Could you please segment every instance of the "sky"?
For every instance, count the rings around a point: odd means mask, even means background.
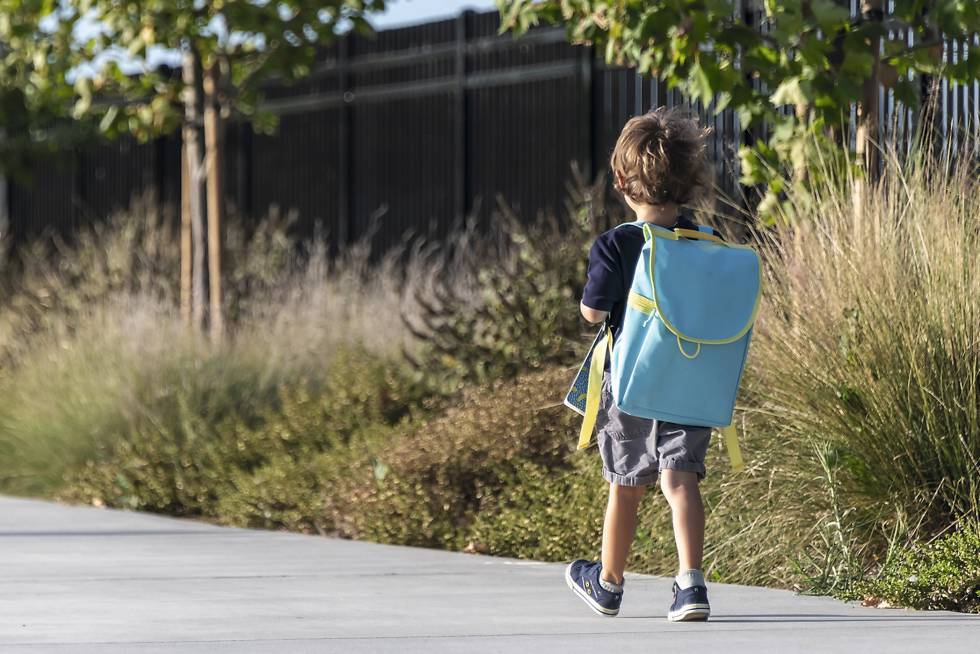
[[[381,29],[408,25],[456,15],[465,9],[471,9],[484,11],[496,8],[493,0],[391,0],[389,6],[383,14],[372,17],[371,21],[377,29]]]

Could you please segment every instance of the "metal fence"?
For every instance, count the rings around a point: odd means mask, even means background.
[[[269,87],[266,106],[279,114],[279,129],[272,135],[255,134],[246,123],[230,123],[226,138],[227,198],[240,215],[257,217],[273,209],[297,213],[297,230],[308,235],[319,224],[338,248],[360,237],[377,221],[376,247],[384,249],[410,231],[443,237],[461,217],[491,218],[498,196],[526,219],[561,210],[575,165],[587,179],[603,170],[619,129],[628,118],[656,106],[685,104],[680,95],[660,82],[600,63],[591,48],[568,45],[563,29],[539,28],[520,39],[498,34],[498,14],[464,12],[454,19],[380,32],[374,37],[348,36],[325,52],[311,74],[296,85]],[[52,228],[63,233],[129,205],[133,197],[153,189],[160,203],[171,211],[179,204],[179,142],[176,136],[144,144],[123,140],[65,154],[62,164],[36,171],[32,185],[12,184],[8,196],[11,234],[16,242]],[[720,187],[738,193],[735,151],[747,137],[732,111],[710,116],[698,104],[691,105],[715,131],[710,145]],[[967,88],[941,88],[944,133],[977,131],[978,85]],[[901,111],[883,90],[881,125],[888,126]]]

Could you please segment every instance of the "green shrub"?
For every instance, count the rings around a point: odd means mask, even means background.
[[[229,471],[228,484],[216,499],[213,517],[223,524],[251,528],[282,529],[306,533],[330,534],[334,530],[322,508],[322,495],[333,479],[346,468],[346,448],[339,447],[315,455],[311,458],[302,459],[286,454],[273,455],[259,466],[251,469],[233,468]]]
[[[530,464],[559,469],[566,465],[574,424],[571,413],[559,404],[556,389],[565,384],[567,372],[553,369],[511,382],[467,390],[447,411],[422,423],[416,429],[355,454],[346,479],[324,499],[341,535],[386,542],[457,549],[464,545],[474,516],[482,512],[522,465]]]
[[[476,515],[468,540],[479,544],[493,555],[542,560],[566,560],[597,557],[600,549],[603,517],[608,487],[601,478],[599,458],[593,449],[584,454],[572,455],[569,466],[555,467],[526,463],[517,467],[504,479],[499,491],[487,498]]]
[[[553,364],[570,365],[581,355],[584,326],[576,308],[586,277],[588,251],[596,234],[621,221],[603,207],[604,185],[602,179],[591,187],[580,183],[570,199],[566,219],[543,219],[531,224],[503,208],[495,218],[491,233],[503,240],[488,246],[477,235],[457,244],[457,258],[432,285],[418,293],[419,316],[406,322],[422,343],[415,367],[453,392],[463,383],[481,383]]]
[[[268,478],[284,480],[289,470],[298,477],[291,485],[313,478],[304,465],[333,448],[345,448],[360,430],[400,422],[419,401],[397,367],[357,349],[338,352],[328,372],[319,383],[262,388],[258,383],[262,376],[244,360],[230,353],[216,356],[195,367],[180,365],[155,371],[152,385],[137,397],[138,411],[127,417],[124,428],[96,457],[69,475],[61,493],[64,498],[183,515],[222,516],[222,510],[238,504],[229,520],[251,524],[240,504],[251,501],[262,520],[274,521],[262,499],[285,498],[284,489],[270,490]],[[290,507],[279,506],[281,524],[300,525],[304,494],[298,495]],[[314,525],[317,517],[314,512],[303,525]],[[315,487],[304,496],[312,497]]]
[[[973,524],[938,538],[932,542],[903,548],[880,570],[875,578],[856,583],[841,594],[844,599],[863,599],[867,604],[879,605],[883,603],[917,609],[930,609],[980,613],[980,526]]]
[[[574,370],[552,366],[542,371],[480,387],[470,387],[444,412],[428,419],[412,430],[394,430],[384,439],[351,448],[344,478],[323,487],[328,521],[343,536],[400,544],[459,549],[471,544],[479,551],[521,558],[561,560],[598,556],[608,484],[601,478],[599,457],[594,448],[580,453],[573,450],[580,418],[559,403]],[[748,464],[745,472],[731,474],[727,455],[716,440],[708,455],[708,476],[702,487],[708,511],[708,537],[705,566],[711,578],[736,583],[763,583],[786,587],[800,580],[793,557],[830,515],[821,485],[810,470],[800,470],[781,439],[750,430],[742,437]],[[657,488],[652,488],[642,506],[636,543],[629,562],[631,571],[673,575],[677,562],[669,508]]]

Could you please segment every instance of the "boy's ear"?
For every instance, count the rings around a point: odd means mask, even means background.
[[[617,171],[614,174],[617,187],[623,187],[625,180],[624,174],[623,176],[621,172]]]

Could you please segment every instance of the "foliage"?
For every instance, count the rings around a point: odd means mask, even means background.
[[[9,269],[3,271],[0,296],[4,309],[0,317],[0,350],[5,358],[12,355],[11,348],[27,345],[32,335],[42,332],[69,332],[76,328],[82,314],[113,296],[136,294],[153,301],[170,302],[176,295],[177,250],[175,234],[159,213],[150,210],[150,202],[138,202],[130,212],[116,214],[104,222],[94,223],[75,231],[70,242],[58,236],[38,239],[19,248]]]
[[[901,161],[893,152],[884,178],[865,198],[861,212],[851,210],[852,179],[844,178],[808,198],[813,218],[781,231],[766,249],[766,288],[746,380],[752,402],[779,432],[827,449],[826,458],[839,482],[841,505],[853,509],[857,523],[888,524],[901,516],[922,516],[922,529],[931,534],[945,527],[952,517],[974,515],[980,507],[980,270],[978,180],[971,158],[934,160],[918,152]]]
[[[526,463],[516,468],[497,493],[490,495],[475,517],[470,540],[481,545],[486,551],[495,555],[542,560],[564,560],[595,557],[600,550],[603,515],[608,487],[601,480],[599,460],[594,451],[571,457],[570,466],[558,468]],[[630,570],[639,569],[634,564]]]
[[[339,410],[329,422],[334,433],[360,431],[362,418],[373,426],[399,419],[386,409],[380,413],[367,410],[372,406],[419,406],[424,387],[410,379],[396,355],[413,344],[398,320],[378,321],[385,311],[396,317],[402,285],[387,259],[375,264],[374,275],[365,277],[366,255],[361,247],[328,264],[323,246],[313,242],[300,257],[281,220],[258,223],[258,237],[232,224],[226,252],[232,288],[227,298],[234,308],[231,335],[224,345],[211,346],[179,323],[170,258],[176,249],[172,230],[137,207],[133,215],[120,215],[103,224],[81,230],[71,242],[47,241],[30,245],[3,280],[0,316],[0,392],[5,400],[0,403],[0,484],[6,491],[51,494],[63,483],[63,476],[89,461],[104,468],[109,479],[109,459],[122,466],[125,447],[146,466],[168,453],[179,451],[194,434],[205,440],[285,406],[305,393],[314,398],[328,390],[337,400],[361,412],[360,416]],[[359,376],[352,382],[338,382],[344,373]],[[415,274],[425,278],[425,269],[416,265]],[[159,505],[176,506],[168,499]]]
[[[101,26],[82,46],[73,48],[72,61],[93,73],[78,75],[74,86],[77,98],[74,108],[75,117],[93,112],[100,116],[102,130],[110,134],[127,133],[142,138],[172,130],[183,114],[179,108],[184,79],[152,64],[154,56],[164,51],[193,52],[205,68],[218,65],[226,81],[221,91],[222,104],[249,116],[255,114],[263,83],[274,77],[291,81],[308,74],[319,46],[333,39],[339,27],[346,24],[362,30],[369,29],[364,14],[384,9],[384,0],[331,0],[324,2],[264,2],[236,1],[197,3],[176,3],[166,0],[150,0],[135,4],[123,4],[107,0],[84,0],[76,4],[78,13]],[[127,101],[122,103],[106,103],[98,98],[117,94]],[[58,21],[65,13],[51,9],[49,17]],[[126,66],[139,70],[139,75],[127,75]]]
[[[926,543],[911,545],[898,551],[882,568],[875,577],[856,583],[840,595],[847,599],[862,599],[864,603],[877,606],[890,605],[919,609],[956,611],[970,613],[980,613],[980,528],[974,523]]]
[[[635,67],[640,74],[652,74],[718,113],[729,106],[737,113],[743,128],[751,130],[765,125],[771,128],[768,141],[749,144],[741,149],[743,181],[748,184],[776,182],[778,188],[769,188],[771,200],[779,194],[783,169],[807,173],[807,164],[819,151],[826,155],[836,149],[854,103],[862,103],[865,81],[874,78],[895,92],[896,99],[912,106],[918,103],[922,75],[932,75],[960,83],[980,79],[980,48],[970,35],[980,30],[980,9],[976,3],[943,0],[938,2],[900,1],[883,17],[881,1],[868,3],[871,9],[853,18],[846,4],[833,0],[762,1],[759,24],[747,24],[738,3],[731,0],[673,0],[613,2],[606,0],[499,0],[503,29],[522,33],[539,22],[566,24],[570,41],[602,47],[607,62]],[[969,55],[944,64],[941,34],[964,45]],[[880,39],[883,55],[879,63],[874,54]],[[763,208],[775,208],[770,200]]]
[[[53,154],[93,135],[95,126],[89,122],[67,125],[63,118],[70,113],[74,99],[72,87],[64,83],[73,65],[70,57],[60,56],[74,47],[73,31],[77,19],[68,8],[46,0],[0,0],[0,127],[0,171],[27,178],[38,154]],[[43,22],[43,18],[58,10],[64,15],[64,20]]]
[[[589,248],[595,235],[618,222],[615,211],[606,211],[603,179],[589,185],[578,180],[572,191],[564,221],[551,217],[532,224],[522,220],[504,207],[495,218],[490,232],[502,236],[504,242],[493,249],[481,243],[459,243],[464,258],[416,297],[421,310],[417,319],[405,321],[424,345],[415,366],[433,379],[442,379],[451,390],[463,382],[483,382],[554,364],[572,364],[581,353],[584,325],[575,308],[585,279]],[[465,298],[476,293],[476,301]]]
[[[345,448],[361,429],[399,422],[418,401],[394,367],[358,349],[338,353],[321,384],[262,387],[250,361],[234,366],[243,359],[226,353],[195,368],[184,364],[155,371],[153,387],[135,389],[137,410],[124,417],[124,429],[68,477],[61,494],[67,498],[120,507],[186,515],[221,517],[221,510],[231,510],[231,517],[243,512],[235,503],[252,505],[265,524],[271,524],[270,503],[286,514],[276,519],[292,526],[310,524],[317,516],[293,507],[310,507],[309,500],[318,480],[303,464],[334,448]],[[294,497],[282,494],[302,487],[304,481],[312,484]],[[269,483],[287,480],[290,484],[270,490]]]
[[[596,450],[575,453],[573,448],[579,417],[558,404],[572,370],[553,366],[539,372],[465,391],[447,411],[425,420],[415,429],[393,434],[350,456],[344,479],[325,487],[325,505],[331,522],[341,535],[409,545],[461,549],[522,558],[561,560],[597,556],[607,487],[601,478]],[[726,454],[717,445],[709,451],[709,476],[702,487],[709,512],[705,567],[712,580],[785,586],[801,579],[790,558],[814,537],[814,522],[830,521],[825,489],[813,473],[816,463],[780,437],[749,430],[742,444],[751,456],[745,473],[731,474]],[[643,505],[637,539],[628,565],[631,571],[670,575],[677,568],[670,513],[655,487]]]
[[[565,374],[553,369],[528,376],[518,381],[468,389],[453,406],[398,438],[389,439],[357,459],[357,465],[350,465],[344,482],[326,499],[327,509],[341,535],[404,544],[461,549],[465,544],[469,525],[524,463],[559,469],[564,467],[574,421],[557,399],[556,387],[564,384]]]
[[[255,2],[251,0],[204,2],[81,0],[77,2],[54,2],[50,0],[0,0],[0,171],[28,179],[40,156],[46,156],[45,165],[65,165],[53,156],[101,136],[132,136],[142,140],[173,132],[200,95],[201,66],[217,79],[214,100],[225,119],[233,112],[250,118],[254,128],[269,131],[275,126],[275,115],[259,108],[265,86],[272,79],[290,82],[308,75],[320,47],[334,40],[339,29],[371,30],[365,15],[384,9],[384,0],[330,0],[318,2]],[[190,62],[195,71],[193,85],[164,63],[172,63],[174,53]],[[190,162],[196,178],[204,175],[201,162]],[[220,148],[208,154],[208,161],[221,160]],[[188,191],[196,197],[201,185],[196,184]]]

